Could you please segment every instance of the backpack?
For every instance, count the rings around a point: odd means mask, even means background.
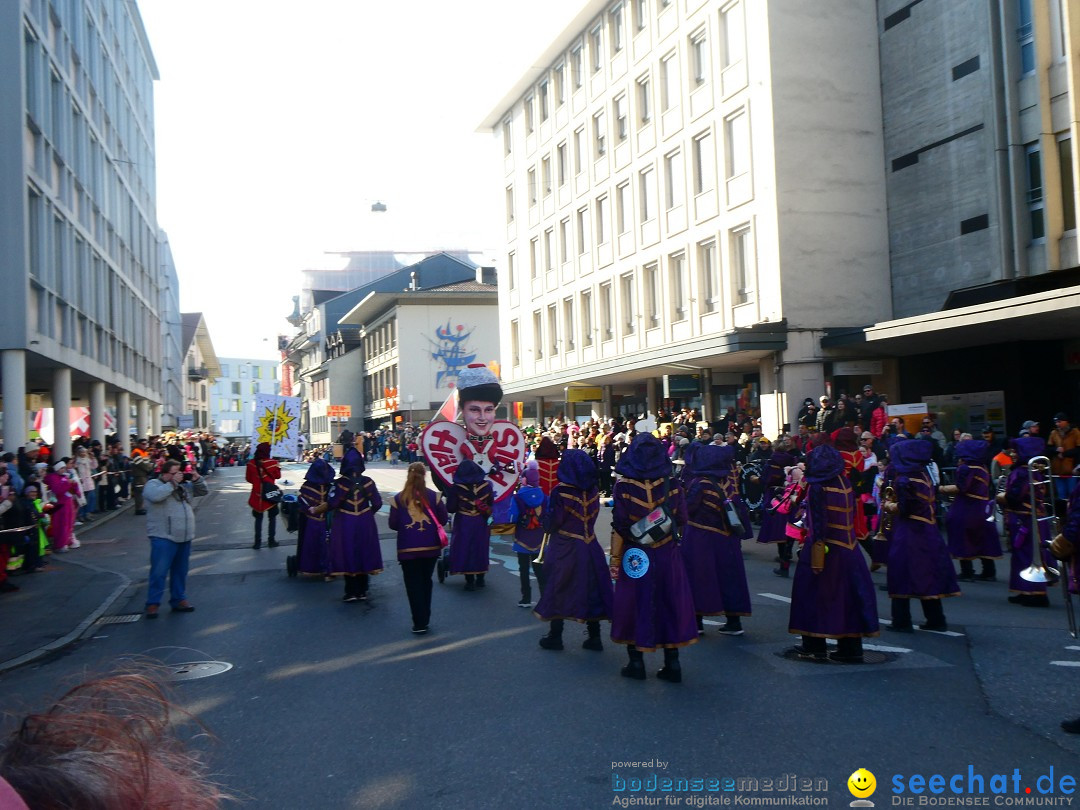
[[[540,518],[543,510],[543,505],[542,503],[532,507],[527,507],[519,516],[516,522],[517,529],[539,529],[542,525]]]

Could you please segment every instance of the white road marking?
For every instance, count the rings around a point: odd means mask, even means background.
[[[791,598],[771,593],[759,593],[758,596],[773,599],[785,603],[791,603]]]
[[[1066,646],[1065,649],[1073,651],[1080,651],[1080,646],[1070,645],[1072,646]]]
[[[906,648],[883,645],[869,644],[863,643],[863,649],[873,650],[882,652],[903,653],[911,653],[913,650]]]
[[[1067,667],[1080,667],[1080,661],[1050,661],[1051,665]]]

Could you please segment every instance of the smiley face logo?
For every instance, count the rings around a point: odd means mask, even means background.
[[[848,788],[851,794],[857,798],[863,799],[873,794],[876,788],[876,778],[872,773],[864,768],[860,768],[851,775],[847,782]]]

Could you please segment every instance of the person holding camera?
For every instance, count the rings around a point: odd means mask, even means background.
[[[271,445],[267,442],[257,444],[253,459],[247,463],[245,471],[245,480],[253,486],[248,502],[255,520],[255,535],[252,549],[259,550],[262,545],[262,527],[264,513],[268,518],[268,547],[273,548],[279,545],[276,539],[276,529],[279,506],[278,501],[268,500],[264,495],[268,484],[276,488],[275,480],[282,478],[279,463],[270,456]]]
[[[191,504],[192,498],[208,494],[206,483],[197,472],[184,473],[179,462],[168,459],[163,465],[158,478],[148,480],[143,495],[147,508],[147,531],[151,544],[151,557],[147,599],[145,607],[147,620],[157,618],[167,575],[169,579],[170,605],[174,612],[189,613],[195,609],[187,600],[186,587],[191,545],[195,535],[195,516]]]

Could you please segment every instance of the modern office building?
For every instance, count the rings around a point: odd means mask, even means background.
[[[692,404],[711,414],[737,403],[761,408],[769,431],[792,419],[802,393],[823,391],[826,369],[819,342],[826,328],[888,319],[892,313],[890,296],[865,293],[890,287],[875,4],[830,0],[811,3],[789,0],[597,0],[588,3],[481,123],[493,132],[502,163],[506,234],[500,288],[502,367],[506,395],[549,417],[566,408],[567,389],[582,385],[603,391],[593,411],[630,414]]]
[[[179,281],[167,235],[164,231],[159,231],[159,255],[161,278],[159,315],[162,333],[162,402],[160,422],[155,433],[159,433],[163,430],[175,430],[178,426],[180,417],[184,412],[184,393],[186,385],[183,344],[183,330],[181,320],[179,297]]]
[[[1080,270],[1076,269],[1077,142],[1080,12],[1068,0],[880,0],[871,4],[840,0],[612,0],[583,3],[581,11],[481,123],[493,133],[503,171],[506,240],[501,265],[502,357],[507,393],[551,417],[574,386],[601,387],[601,413],[654,411],[665,405],[699,405],[713,418],[734,403],[759,407],[767,433],[791,422],[804,396],[857,391],[867,382],[899,402],[939,402],[957,426],[989,421],[1010,426],[1080,405]]]
[[[217,434],[227,438],[249,439],[255,432],[255,402],[257,394],[268,394],[277,395],[281,393],[281,386],[278,377],[279,361],[244,358],[223,358],[219,360],[220,376],[212,383],[210,391],[211,421]]]
[[[155,206],[155,160],[153,82],[159,75],[136,4],[125,0],[81,0],[56,4],[40,0],[0,2],[0,208],[0,254],[5,260],[4,294],[0,302],[0,347],[5,445],[12,450],[26,441],[29,405],[48,407],[63,415],[74,405],[90,407],[90,435],[103,439],[106,407],[116,407],[116,432],[126,440],[133,408],[139,434],[160,423],[162,395],[162,329],[158,315],[160,299],[158,227]],[[71,453],[67,430],[56,430],[57,455]]]

